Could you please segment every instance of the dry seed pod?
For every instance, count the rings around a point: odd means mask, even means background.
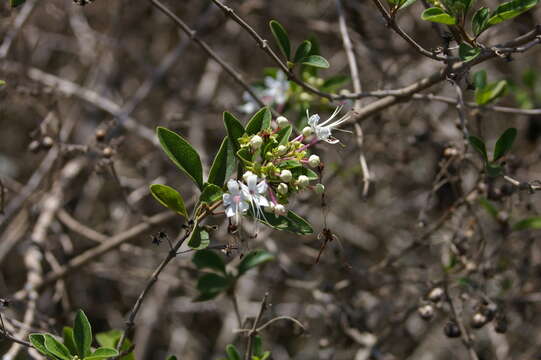
[[[433,302],[436,303],[441,301],[444,295],[444,290],[440,287],[435,287],[430,291],[428,295],[428,299]]]
[[[481,328],[488,322],[487,317],[483,314],[479,312],[478,312],[474,314],[472,318],[471,323],[472,328],[476,329],[480,329]]]
[[[28,150],[33,153],[37,153],[40,149],[41,145],[37,140],[35,140],[31,142],[28,147]]]
[[[49,149],[53,146],[54,142],[54,140],[49,136],[45,136],[42,140],[42,145],[45,149]]]
[[[96,140],[100,142],[104,140],[106,135],[106,131],[103,129],[97,129],[95,133],[95,136]]]
[[[426,304],[421,306],[418,308],[418,313],[420,317],[424,320],[428,321],[431,320],[434,316],[434,307],[430,304]]]
[[[103,149],[102,154],[105,158],[111,158],[113,155],[113,149],[111,147],[107,147]]]
[[[455,321],[450,321],[445,324],[444,328],[444,332],[447,337],[452,338],[456,338],[461,336],[461,331],[459,327]]]

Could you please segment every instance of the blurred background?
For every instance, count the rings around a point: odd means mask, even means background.
[[[96,332],[123,328],[126,316],[156,266],[167,254],[167,244],[153,245],[152,236],[161,231],[173,240],[181,230],[182,218],[168,215],[151,218],[165,210],[149,195],[148,184],[163,183],[180,190],[189,205],[198,193],[190,181],[165,156],[154,137],[155,126],[164,126],[184,135],[199,152],[207,170],[225,134],[221,115],[228,110],[244,122],[251,116],[242,111],[244,91],[224,70],[149,1],[97,0],[83,7],[67,0],[29,1],[14,10],[4,0],[0,6],[0,79],[7,83],[0,87],[0,179],[5,190],[0,218],[0,297],[13,300],[1,313],[7,329],[15,333],[26,330],[60,334],[63,326],[71,323],[75,309],[84,308]],[[302,193],[290,207],[312,223],[316,233],[307,237],[264,229],[247,245],[250,249],[268,249],[277,259],[247,273],[238,283],[235,292],[242,318],[255,317],[264,294],[270,292],[265,321],[282,314],[296,318],[307,330],[287,321],[278,321],[261,332],[265,349],[272,350],[272,359],[467,359],[467,349],[459,339],[445,337],[444,327],[451,317],[448,304],[426,299],[435,286],[447,289],[469,331],[480,359],[541,359],[541,248],[536,230],[511,231],[512,223],[539,214],[538,194],[520,191],[501,179],[485,182],[480,159],[471,149],[466,153],[455,104],[412,98],[361,121],[364,138],[362,151],[372,175],[367,196],[363,196],[363,174],[356,134],[336,133],[344,145],[314,147],[325,163],[326,208],[312,192]],[[181,254],[161,275],[137,317],[133,339],[137,359],[163,359],[173,353],[180,359],[219,359],[230,342],[243,349],[247,338],[234,330],[239,329],[231,298],[224,295],[206,302],[195,302],[198,271],[191,261],[193,253]],[[344,9],[364,91],[402,88],[440,69],[443,65],[419,55],[387,26],[371,1],[343,0]],[[265,39],[273,38],[267,23],[274,18],[286,27],[293,45],[312,37],[318,40],[320,53],[332,66],[316,75],[322,79],[350,75],[340,33],[336,1],[247,0],[226,2]],[[197,35],[251,84],[262,83],[275,65],[246,32],[208,0],[162,1],[171,11],[197,31]],[[469,132],[485,139],[490,150],[503,130],[516,126],[519,135],[505,165],[507,173],[523,182],[541,179],[540,154],[541,117],[470,108],[466,110]],[[506,80],[511,84],[497,105],[518,108],[541,108],[541,50],[537,46],[509,60],[497,59],[477,65],[472,71],[487,70],[489,81]],[[33,273],[44,277],[90,249],[132,229],[135,233],[123,244],[90,259],[60,279],[38,290],[32,323],[25,323]],[[444,44],[429,22],[421,21],[422,0],[397,16],[404,30],[429,50]],[[541,9],[537,8],[490,30],[480,38],[487,44],[499,44],[532,30],[541,18]],[[493,323],[471,330],[471,317],[486,303],[495,304],[508,323],[506,333],[496,332]],[[303,104],[324,117],[336,106],[311,94]],[[226,221],[217,217],[208,222],[219,227],[211,234],[211,246],[228,242]],[[287,107],[276,107],[299,127],[306,120],[291,98]],[[424,92],[456,98],[455,88],[447,81]],[[317,265],[325,223],[336,236],[327,244]],[[430,303],[435,314],[430,322],[420,318],[417,308]],[[238,252],[220,255],[233,266],[240,261]],[[0,354],[14,354],[9,341],[0,343]],[[35,358],[22,347],[16,359]],[[351,82],[344,81],[336,91],[351,90]],[[466,101],[473,101],[473,91],[463,88]],[[498,1],[482,1],[482,5],[496,8]],[[38,264],[32,263],[31,254],[40,254]],[[361,99],[362,106],[375,100]]]

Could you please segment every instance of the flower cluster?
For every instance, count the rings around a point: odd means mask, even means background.
[[[278,70],[275,77],[270,76],[266,76],[263,81],[263,86],[256,86],[252,87],[252,90],[265,105],[281,105],[285,104],[288,98],[288,92],[290,85],[284,72],[280,70]],[[244,104],[239,107],[239,110],[246,114],[255,112],[259,107],[259,103],[247,92],[243,92],[243,98]]]
[[[223,202],[226,216],[235,224],[239,223],[241,216],[248,213],[259,220],[266,222],[270,216],[285,216],[289,213],[286,208],[291,196],[301,191],[310,190],[318,194],[323,194],[325,187],[321,184],[316,182],[319,178],[319,173],[323,166],[318,155],[310,154],[308,149],[321,140],[331,144],[335,144],[340,141],[332,136],[332,131],[348,119],[347,115],[339,119],[335,120],[341,109],[339,106],[328,119],[320,123],[320,117],[316,114],[308,117],[308,126],[296,137],[290,139],[292,128],[287,118],[280,116],[275,121],[276,125],[274,129],[268,128],[251,135],[246,134],[238,139],[240,146],[237,156],[241,159],[243,172],[238,179],[230,179],[227,183],[227,191],[223,196]]]

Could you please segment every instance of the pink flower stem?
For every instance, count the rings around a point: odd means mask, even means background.
[[[298,149],[297,148],[297,152],[299,152],[303,151],[313,145],[317,143],[318,141],[319,143],[319,139],[316,136],[310,143],[305,145],[302,147]]]
[[[271,187],[268,187],[269,193],[269,195],[273,204],[276,204],[277,202],[276,198],[273,192]]]

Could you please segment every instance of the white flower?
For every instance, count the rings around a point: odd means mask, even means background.
[[[339,142],[339,140],[331,136],[331,130],[335,129],[335,128],[349,119],[349,115],[347,114],[341,118],[332,122],[332,121],[338,114],[341,111],[342,107],[340,106],[335,109],[332,115],[328,119],[321,123],[319,123],[320,119],[320,116],[316,114],[310,116],[307,109],[308,123],[319,140],[325,141],[331,144],[335,144]]]
[[[247,185],[241,184],[243,194],[254,207],[265,207],[269,205],[267,198],[263,195],[267,192],[267,186],[266,182],[262,179],[258,184],[258,178],[256,174],[247,175],[246,180]]]
[[[291,181],[292,177],[292,174],[290,170],[285,169],[281,171],[280,175],[280,179],[285,182],[287,182]]]
[[[223,201],[225,208],[225,213],[228,218],[233,218],[233,222],[238,225],[240,215],[244,214],[249,208],[248,199],[244,193],[241,189],[239,185],[243,185],[237,181],[232,179],[227,182],[228,192],[223,195]]]
[[[239,106],[239,111],[248,114],[254,113],[256,110],[260,108],[260,104],[254,99],[250,93],[246,92],[244,92],[242,98],[243,96],[243,101],[245,102],[243,105]],[[252,87],[253,92],[259,97],[263,96],[262,95],[262,90],[254,87],[253,89]]]
[[[243,177],[242,175],[244,181],[247,182],[249,177],[253,175],[255,175],[250,171],[246,171],[243,175]]]
[[[314,154],[310,156],[308,160],[309,165],[314,168],[318,166],[319,166],[320,162],[320,157]]]
[[[263,95],[272,99],[267,103],[275,103],[279,105],[284,104],[287,100],[287,92],[289,88],[289,82],[284,72],[282,71],[278,71],[275,78],[268,76],[264,78],[264,83],[266,88],[263,92]]]

